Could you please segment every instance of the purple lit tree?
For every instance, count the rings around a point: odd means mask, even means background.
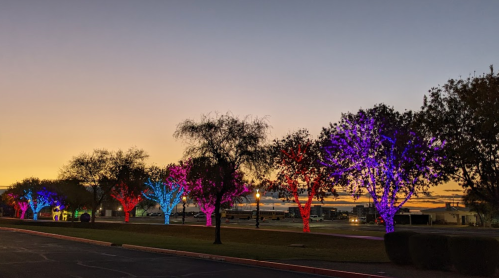
[[[146,182],[147,189],[142,193],[144,197],[152,201],[159,203],[164,215],[164,224],[169,224],[169,218],[172,211],[181,200],[182,196],[185,194],[187,181],[186,180],[187,174],[190,168],[189,164],[180,162],[180,165],[169,165],[166,170],[166,177],[164,183],[162,180],[164,175],[158,175],[155,181],[150,179]]]
[[[430,186],[439,184],[443,179],[441,164],[443,159],[442,150],[444,143],[433,139],[429,140],[423,138],[410,129],[414,118],[413,113],[409,111],[401,114],[393,109],[384,105],[378,105],[373,108],[365,111],[361,110],[356,114],[343,114],[340,122],[329,129],[324,129],[322,134],[323,138],[329,138],[324,147],[325,154],[323,164],[335,168],[334,174],[356,199],[366,190],[368,192],[377,210],[386,224],[386,233],[394,232],[394,217],[397,211],[414,195],[420,193],[427,193]]]

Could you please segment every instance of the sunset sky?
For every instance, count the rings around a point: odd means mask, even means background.
[[[499,69],[499,38],[497,34],[499,1],[432,1],[348,1],[238,0],[216,1],[142,1],[110,0],[102,1],[0,0],[0,189],[31,176],[50,179],[56,178],[60,168],[74,156],[98,148],[111,150],[126,149],[135,146],[149,152],[148,164],[164,165],[181,159],[185,144],[172,138],[177,124],[186,119],[199,120],[201,115],[215,112],[266,117],[272,128],[269,138],[273,139],[300,128],[308,128],[315,137],[322,127],[339,120],[341,113],[371,107],[377,103],[385,103],[399,110],[418,110],[428,90],[450,79],[482,74],[493,64]],[[449,184],[435,188],[432,199],[414,199],[407,205],[415,207],[440,205],[462,191],[457,185]],[[334,203],[351,202],[351,198],[344,197]]]

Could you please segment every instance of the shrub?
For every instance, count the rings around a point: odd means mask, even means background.
[[[457,270],[461,273],[467,275],[491,276],[495,274],[499,259],[499,243],[496,239],[488,237],[479,237],[458,236],[449,238],[449,248],[451,255],[451,260]]]
[[[436,234],[417,234],[419,235],[414,235],[409,238],[409,248],[411,257],[413,264],[420,268],[427,269],[442,270],[447,269],[451,266],[450,254],[448,246],[448,236]]]
[[[409,238],[414,235],[419,234],[412,231],[400,231],[398,232],[394,232],[385,234],[384,238],[385,248],[388,256],[391,261],[396,264],[411,264],[412,262],[409,249]]]

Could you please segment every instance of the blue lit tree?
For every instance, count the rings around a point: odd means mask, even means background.
[[[361,110],[356,114],[343,114],[340,122],[323,130],[322,137],[325,141],[323,163],[334,169],[334,174],[339,181],[357,199],[365,189],[369,193],[378,212],[385,222],[387,233],[394,231],[394,217],[397,211],[414,195],[421,193],[427,193],[430,186],[439,184],[443,179],[441,164],[443,159],[442,150],[444,143],[433,139],[427,140],[412,131],[412,127],[414,116],[410,111],[401,114],[393,109],[384,105],[378,105],[368,110]]]
[[[55,193],[50,191],[45,188],[43,188],[37,191],[32,191],[34,190],[30,188],[25,190],[24,198],[27,200],[33,212],[33,220],[37,221],[38,214],[41,210],[43,208],[51,205],[54,201]]]
[[[31,177],[32,178],[27,178],[20,182],[15,183],[12,188],[19,199],[19,201],[26,202],[26,206],[28,203],[33,212],[33,219],[37,221],[38,214],[42,208],[52,205],[57,198],[57,194],[55,193],[53,181],[45,180],[41,180],[37,178]],[[24,204],[19,203],[20,205]]]
[[[166,178],[164,182],[161,179],[153,181],[150,178],[146,183],[147,189],[142,193],[145,198],[157,202],[164,214],[165,224],[169,224],[169,218],[172,211],[181,200],[185,192],[186,178],[187,172],[190,166],[186,163],[178,166],[174,165],[170,165],[167,169]]]

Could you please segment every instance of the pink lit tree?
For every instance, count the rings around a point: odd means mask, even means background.
[[[29,206],[28,202],[22,201],[17,201],[16,204],[21,212],[20,219],[25,219],[25,214],[29,207]]]
[[[188,183],[187,188],[189,192],[189,196],[196,202],[199,208],[206,216],[206,226],[212,226],[212,221],[211,216],[215,210],[216,198],[216,194],[217,188],[215,183],[209,180],[201,178],[192,183]],[[251,191],[250,187],[243,182],[241,173],[235,173],[234,178],[235,187],[231,191],[226,193],[222,198],[221,202],[224,206],[228,207],[232,206],[235,200],[240,197],[249,194]]]
[[[15,217],[18,218],[23,219],[25,218],[25,214],[29,207],[28,202],[21,199],[20,195],[17,194],[13,192],[14,188],[9,188],[2,196],[6,204],[13,207],[15,212]]]
[[[394,232],[394,217],[396,213],[411,197],[419,192],[426,193],[431,185],[436,185],[443,180],[441,164],[443,159],[442,150],[444,143],[433,139],[428,140],[411,130],[414,115],[409,111],[402,114],[384,105],[379,105],[366,111],[361,110],[356,114],[344,114],[340,122],[323,131],[324,139],[329,137],[329,141],[324,148],[326,154],[323,160],[324,164],[334,169],[334,174],[356,199],[366,190],[373,200],[374,205],[386,224],[386,233]]]
[[[111,191],[109,195],[121,203],[125,216],[125,223],[128,223],[130,218],[130,211],[132,211],[138,203],[142,201],[143,197],[141,191],[130,187],[124,182],[121,182],[114,187]]]
[[[317,141],[312,140],[307,130],[303,129],[288,135],[280,140],[275,140],[271,148],[273,155],[273,168],[277,171],[276,180],[266,182],[266,189],[270,191],[275,191],[279,193],[279,197],[288,200],[293,200],[298,206],[303,223],[303,232],[310,233],[310,225],[309,227],[311,205],[314,198],[322,202],[326,196],[332,195],[336,197],[337,195],[327,167],[319,163],[320,147]],[[300,200],[300,195],[306,194],[306,201]]]

